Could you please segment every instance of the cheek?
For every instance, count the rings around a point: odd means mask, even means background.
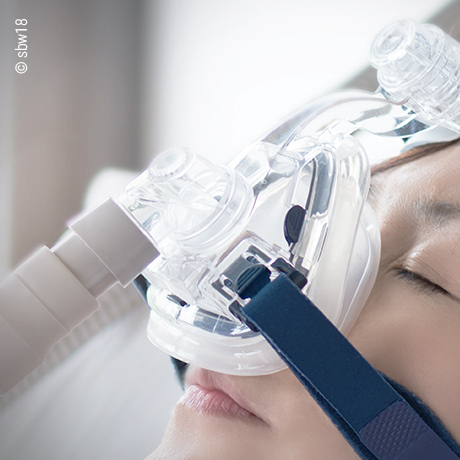
[[[458,354],[460,347],[460,307],[455,308],[443,306],[442,297],[438,298],[438,304],[432,300],[416,294],[412,290],[399,286],[375,289],[349,336],[350,340],[370,363],[378,369],[416,394],[439,416],[455,436],[460,436],[460,368]]]
[[[402,299],[393,292],[386,290],[382,296],[375,289],[348,337],[353,344],[373,366],[395,380],[407,386],[407,377],[413,375],[412,367],[417,360],[419,350],[416,344],[418,340],[417,335],[419,330],[414,321],[413,315],[408,314],[407,309],[398,307]],[[420,318],[416,318],[415,322],[420,322]]]

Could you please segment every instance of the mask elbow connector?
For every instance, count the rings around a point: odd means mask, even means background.
[[[97,310],[99,306],[97,298],[117,283],[125,287],[159,254],[150,237],[121,205],[109,199],[71,224],[68,234],[52,248],[43,247],[17,268],[0,286],[0,394],[5,393],[41,364],[49,350],[75,327]]]

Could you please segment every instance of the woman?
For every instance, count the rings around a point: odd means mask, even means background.
[[[458,358],[460,343],[460,141],[438,144],[416,149],[375,169],[370,200],[379,218],[382,240],[382,255],[377,279],[367,303],[348,337],[352,343],[373,366],[420,397],[437,415],[454,438],[460,443],[460,367]],[[251,377],[228,376],[190,367],[185,374],[186,393],[177,404],[162,444],[148,459],[153,460],[164,459],[223,459],[273,459],[356,460],[357,455],[291,372],[287,369],[271,375]]]

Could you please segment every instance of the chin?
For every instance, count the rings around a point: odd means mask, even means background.
[[[285,460],[329,460],[333,459],[350,460],[359,460],[359,458],[338,432],[331,436],[318,436],[318,432],[298,434],[286,433],[256,418],[248,417],[242,418],[203,413],[187,406],[181,400],[176,406],[163,441],[159,448],[147,460]]]
[[[203,411],[198,408],[191,406],[181,398],[175,408],[163,441],[154,459],[221,460],[250,460],[270,458],[263,447],[273,436],[270,427],[264,422],[256,417],[236,411],[229,414],[219,410]]]

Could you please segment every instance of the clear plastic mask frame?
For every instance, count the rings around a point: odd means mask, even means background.
[[[265,284],[282,272],[294,279],[305,295],[345,334],[350,330],[368,295],[375,279],[379,260],[380,238],[377,220],[366,200],[370,181],[370,157],[376,145],[381,149],[384,138],[393,152],[404,144],[401,140],[440,125],[458,135],[460,120],[459,84],[460,46],[434,26],[420,26],[410,21],[403,21],[384,30],[374,42],[371,61],[378,69],[381,86],[376,93],[354,91],[338,93],[316,100],[263,135],[226,166],[217,166],[186,149],[170,150],[156,157],[148,169],[131,184],[122,200],[124,205],[151,235],[161,255],[143,273],[149,284],[147,298],[151,311],[147,334],[153,343],[177,359],[219,372],[246,375],[266,374],[282,369],[285,365],[263,337],[237,319],[235,305],[242,306]]]

